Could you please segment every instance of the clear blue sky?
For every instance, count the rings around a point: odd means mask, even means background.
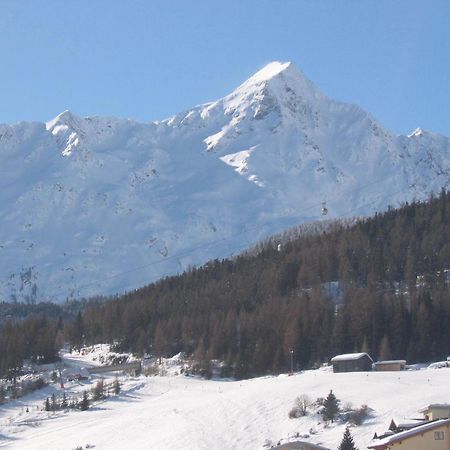
[[[222,97],[271,60],[293,61],[330,97],[359,104],[395,133],[406,133],[418,126],[450,136],[450,0],[444,0],[222,0],[71,0],[0,0],[0,123],[10,123],[22,120],[48,120],[67,108],[80,115],[114,115],[146,121],[161,119],[195,105]]]

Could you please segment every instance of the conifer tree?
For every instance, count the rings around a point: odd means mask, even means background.
[[[63,394],[61,404],[61,408],[64,409],[68,407],[68,404],[66,394],[64,391]]]
[[[379,350],[378,354],[378,358],[380,361],[393,359],[392,358],[392,354],[389,339],[387,335],[384,335],[381,341]]]
[[[116,377],[113,384],[113,391],[115,395],[118,395],[120,392],[121,388],[120,383],[117,376]]]
[[[103,398],[104,398],[104,383],[103,379],[100,379],[96,384],[92,391],[94,400],[99,400]]]
[[[1,405],[5,402],[6,394],[4,387],[1,383],[0,386],[0,405]]]
[[[56,397],[54,393],[53,393],[51,397],[51,411],[56,411],[57,409]]]
[[[44,408],[46,412],[47,410],[47,412],[51,410],[50,399],[47,397],[45,401]]]
[[[343,437],[343,438],[338,448],[338,450],[358,450],[354,443],[353,438],[348,427],[346,427]]]
[[[81,401],[79,405],[81,411],[86,411],[89,407],[89,401],[87,391],[83,391],[83,396]]]
[[[369,353],[369,349],[367,336],[364,336],[364,338],[360,351],[362,353]]]
[[[333,422],[337,415],[339,411],[339,402],[335,395],[333,393],[331,389],[330,391],[324,402],[324,407],[322,411],[322,415],[324,419],[324,420]]]

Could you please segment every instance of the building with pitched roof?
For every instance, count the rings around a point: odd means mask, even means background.
[[[375,442],[368,446],[369,449],[380,450],[450,450],[450,440],[449,435],[450,423],[450,419],[442,419],[424,424],[405,431],[388,436]]]
[[[425,418],[430,421],[439,419],[443,419],[450,418],[450,404],[446,403],[440,404],[431,404],[424,408],[418,411],[424,414]]]
[[[373,362],[372,358],[366,353],[352,353],[348,354],[344,354],[338,355],[332,358],[331,362],[333,366],[333,372],[337,373],[344,372],[350,372],[371,371]]]

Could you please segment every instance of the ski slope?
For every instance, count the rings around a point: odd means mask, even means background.
[[[350,402],[356,407],[365,404],[374,410],[372,417],[359,427],[352,427],[351,431],[360,450],[366,448],[375,433],[385,432],[392,418],[405,419],[422,417],[417,411],[430,403],[450,402],[449,368],[427,369],[396,372],[334,374],[327,368],[297,373],[293,376],[281,375],[240,381],[206,380],[178,375],[175,367],[165,376],[141,377],[122,379],[122,391],[119,396],[100,402],[87,412],[48,413],[36,410],[36,405],[41,407],[48,392],[35,393],[13,405],[0,407],[0,448],[28,450],[69,450],[88,445],[97,450],[150,449],[155,450],[171,448],[199,450],[205,449],[262,449],[270,443],[286,442],[297,433],[305,440],[337,449],[345,428],[343,423],[325,425],[319,415],[311,413],[304,418],[289,419],[288,414],[297,395],[306,394],[313,400],[326,396],[331,388],[342,404]],[[67,386],[68,390],[86,388],[92,380],[83,387]],[[23,411],[27,405],[31,409],[28,414]]]

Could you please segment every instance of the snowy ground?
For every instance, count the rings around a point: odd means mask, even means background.
[[[101,449],[261,449],[269,442],[285,442],[298,432],[306,440],[336,449],[346,426],[341,423],[326,426],[315,413],[300,419],[289,419],[288,414],[297,395],[306,394],[312,399],[326,396],[331,388],[343,404],[350,401],[355,407],[367,403],[374,411],[374,416],[362,425],[350,429],[360,450],[366,448],[374,433],[386,430],[392,417],[400,419],[421,417],[417,410],[433,402],[450,402],[450,368],[440,368],[400,372],[335,374],[328,369],[308,371],[290,376],[284,375],[240,381],[206,380],[176,374],[175,370],[169,370],[166,376],[122,378],[122,392],[117,396],[98,403],[90,410],[49,413],[41,410],[45,397],[60,389],[59,385],[53,385],[24,398],[0,407],[0,448],[10,449],[71,450],[79,447]],[[95,378],[81,384],[69,383],[65,387],[69,395],[91,387]],[[92,361],[92,355],[71,357],[69,363],[76,365],[85,365]]]

